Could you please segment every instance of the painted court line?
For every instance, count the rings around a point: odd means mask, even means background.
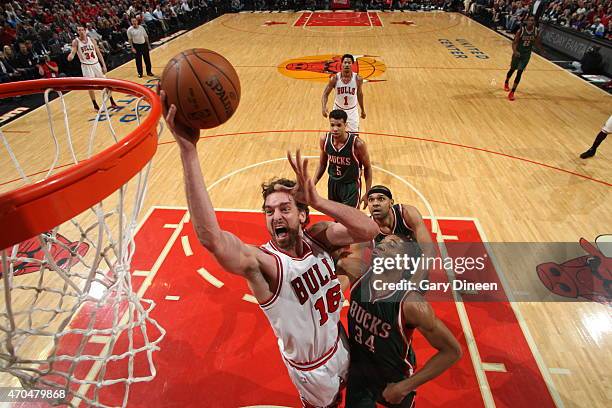
[[[200,268],[199,270],[198,268],[198,274],[204,278],[207,282],[214,286],[218,288],[224,287],[224,283],[211,274],[204,268]]]
[[[477,218],[474,218],[474,223],[480,236],[487,253],[488,253],[502,285],[502,287],[507,297],[525,339],[526,340],[541,374],[546,384],[550,394],[555,404],[559,408],[563,408],[564,405],[560,395],[556,388],[549,371],[546,366],[537,346],[532,336],[525,320],[520,310],[514,301],[510,287],[502,270],[488,242],[484,229]]]
[[[258,303],[256,299],[253,295],[248,294],[244,294],[242,297],[242,300],[255,304],[259,304]]]
[[[188,235],[185,235],[181,237],[181,242],[185,256],[192,256],[193,254]]]
[[[148,277],[151,272],[152,271],[136,270],[132,273],[132,276],[141,277]]]
[[[571,375],[571,371],[569,369],[561,368],[549,368],[549,372],[552,374],[559,375]]]
[[[145,293],[150,286],[158,271],[174,244],[182,229],[186,215],[184,215],[182,219],[162,250],[159,255],[150,271],[141,285],[136,295],[140,298],[143,298]],[[85,378],[86,381],[92,381],[98,374],[103,365],[103,361],[95,361]],[[98,356],[108,356],[110,351],[111,346],[110,337],[104,342],[104,346]],[[92,384],[82,384],[78,390],[79,395],[86,395],[91,385]],[[128,310],[121,317],[119,325],[124,325],[127,323],[128,315]],[[79,406],[82,400],[76,396],[71,401],[74,406]]]
[[[443,235],[441,236],[444,241],[455,241],[459,239],[458,236],[452,235]]]
[[[89,343],[104,344],[106,344],[108,341],[109,337],[107,336],[92,336],[89,341]]]
[[[151,269],[151,272],[146,278],[139,289],[137,293],[138,297],[144,297],[144,294],[148,289],[162,264],[165,260],[167,256],[181,232],[183,228],[185,222],[186,214],[185,214],[170,237],[162,251]]]
[[[482,365],[483,369],[488,372],[507,372],[505,365],[502,363],[484,363],[483,361]]]
[[[476,146],[462,144],[436,139],[412,136],[401,135],[377,132],[360,132],[361,135],[369,135],[396,138],[426,142],[467,149],[494,155],[535,165],[575,176],[611,187],[612,183],[592,177],[591,176],[533,160],[497,151],[487,149]],[[321,132],[325,132],[328,130],[304,130],[292,129],[290,130],[267,130],[244,132],[236,132],[221,134],[205,136],[200,137],[200,139],[209,139],[228,136],[272,134]],[[175,144],[174,140],[159,143],[158,145]],[[0,185],[6,184],[13,181],[9,181]]]

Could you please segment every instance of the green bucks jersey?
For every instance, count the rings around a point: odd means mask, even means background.
[[[347,139],[343,145],[337,149],[333,144],[333,138],[330,132],[326,136],[325,147],[325,151],[328,157],[328,174],[330,179],[338,183],[356,183],[360,178],[361,163],[359,162],[355,153],[355,143],[358,136],[356,133],[347,132]]]
[[[351,288],[351,297],[348,320],[350,352],[351,362],[349,372],[349,377],[353,376],[358,377],[373,389],[382,391],[388,383],[401,381],[413,374],[416,364],[416,359],[411,345],[414,328],[405,323],[402,311],[402,303],[407,291],[397,291],[390,293],[383,298],[373,299],[373,281],[377,279],[379,275],[374,274],[371,269]]]
[[[391,234],[406,237],[410,241],[416,242],[415,232],[409,227],[406,224],[403,217],[403,213],[401,204],[396,204],[392,206],[391,210],[394,214],[394,225],[392,229]],[[378,243],[384,239],[387,234],[379,233],[375,238],[375,242]]]
[[[536,41],[538,34],[537,28],[534,27],[530,32],[524,26],[520,31],[520,39],[518,44],[517,49],[520,54],[526,54],[531,53],[534,45]],[[519,33],[516,34],[519,35]]]

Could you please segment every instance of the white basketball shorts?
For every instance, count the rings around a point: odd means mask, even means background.
[[[102,71],[102,69],[100,63],[95,63],[97,64],[81,64],[81,66],[83,77],[92,78],[105,78],[105,76]]]

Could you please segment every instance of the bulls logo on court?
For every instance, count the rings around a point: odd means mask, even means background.
[[[329,76],[340,72],[342,68],[341,54],[336,55],[332,54],[328,55],[308,56],[288,60],[283,62],[277,66],[278,71],[282,74],[291,78],[310,81],[325,82],[329,81]],[[386,70],[386,66],[380,57],[367,55],[354,55],[355,61],[352,69],[362,77],[365,82],[376,82],[385,81],[377,78],[381,76]]]
[[[41,239],[37,236],[19,243],[15,258],[22,258],[21,262],[14,262],[13,271],[14,276],[35,272],[41,269],[41,264],[45,259],[45,252],[41,246]],[[73,242],[58,233],[48,247],[48,251],[55,264],[63,268],[68,268],[80,260],[77,256],[83,257],[89,249],[89,244],[82,242]],[[3,272],[1,264],[0,266],[0,277]]]
[[[536,269],[539,277],[543,284],[552,292],[560,296],[571,298],[582,298],[608,305],[612,304],[612,235],[600,235],[595,239],[596,246],[583,238],[580,239],[580,245],[588,255],[575,258],[560,264],[549,262],[538,265]]]

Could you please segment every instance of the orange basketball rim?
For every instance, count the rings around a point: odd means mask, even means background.
[[[86,90],[109,90],[123,92],[142,97],[150,104],[151,108],[148,115],[139,126],[116,144],[79,163],[72,166],[44,180],[24,186],[0,195],[0,223],[2,230],[0,237],[0,249],[4,249],[48,230],[74,217],[105,198],[118,189],[140,171],[152,158],[156,151],[158,138],[156,127],[161,115],[161,104],[157,95],[147,87],[131,82],[113,79],[69,78],[24,81],[0,85],[0,99],[13,96],[41,93],[50,88],[55,91]]]

